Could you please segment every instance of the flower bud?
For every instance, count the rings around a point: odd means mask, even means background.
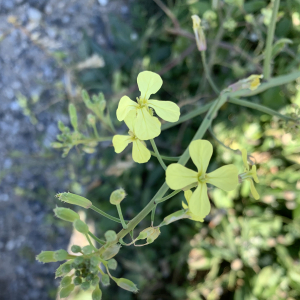
[[[71,193],[67,192],[69,193],[63,192],[65,193],[60,193],[56,195],[57,198],[62,201],[67,203],[80,206],[88,209],[89,208],[92,206],[92,202],[89,200],[81,196]]]
[[[46,263],[53,262],[57,262],[57,261],[54,256],[55,251],[43,251],[38,255],[36,256],[36,260],[40,261],[38,262]]]
[[[193,23],[193,28],[195,36],[197,46],[199,51],[205,51],[207,48],[205,35],[203,29],[201,25],[201,19],[196,15],[191,16]]]
[[[145,229],[141,232],[140,233],[136,240],[146,239],[147,238],[155,231],[154,227],[150,227]]]
[[[120,204],[123,199],[125,198],[126,194],[124,189],[120,188],[121,189],[118,189],[112,192],[111,196],[110,197],[110,203],[114,205],[116,205]]]
[[[173,213],[168,216],[164,218],[163,222],[159,225],[159,227],[170,224],[171,223],[181,219],[188,218],[190,217],[190,215],[188,211],[188,209],[183,209],[178,211],[174,213]]]
[[[77,115],[76,106],[75,108],[74,104],[70,103],[68,109],[69,107],[69,115],[71,123],[75,131],[79,130],[78,129],[78,124]]]
[[[81,256],[79,256],[74,259],[74,264],[78,266],[79,265],[84,262],[84,258]]]
[[[93,248],[92,246],[88,245],[86,247],[85,245],[82,249],[83,254],[88,255],[92,253],[94,249]]]
[[[105,232],[105,237],[107,241],[108,242],[112,242],[116,240],[117,239],[117,235],[115,231],[111,230],[107,230],[109,231]]]
[[[58,148],[62,148],[63,146],[63,144],[58,142],[52,142],[51,145],[51,147],[57,149]]]
[[[103,98],[102,101],[101,99],[99,103],[99,107],[100,111],[102,111],[103,112],[106,107],[106,102]]]
[[[71,284],[72,278],[71,276],[65,276],[61,281],[60,285],[62,286],[60,287],[66,287]]]
[[[96,285],[99,283],[99,277],[97,276],[95,276],[91,282],[91,285],[95,286]]]
[[[66,260],[68,256],[68,252],[66,250],[62,249],[55,251],[54,254],[54,258],[58,261]]]
[[[240,80],[233,84],[229,86],[232,92],[238,91],[244,89],[248,89],[253,90],[257,89],[260,84],[260,79],[263,78],[263,75],[257,75],[253,74],[247,78]]]
[[[81,277],[75,277],[73,283],[74,281],[74,285],[79,286],[77,285],[81,285],[82,281]]]
[[[148,244],[152,243],[156,238],[157,240],[157,238],[160,234],[160,230],[157,226],[157,228],[153,228],[155,229],[153,233],[147,238],[147,242]]]
[[[107,261],[107,267],[112,270],[115,270],[117,267],[117,261],[115,259],[111,259]]]
[[[73,223],[74,228],[78,231],[83,234],[88,234],[89,230],[89,229],[86,223],[85,223],[79,219],[77,221],[76,219]]]
[[[102,292],[99,287],[100,286],[97,286],[92,293],[92,300],[101,300],[102,298]]]
[[[93,126],[96,124],[96,117],[92,114],[88,114],[87,119],[88,125]]]
[[[65,298],[69,296],[72,291],[73,291],[75,286],[73,285],[75,284],[71,284],[67,286],[62,288],[60,292],[60,298]]]
[[[97,256],[92,256],[90,259],[90,264],[93,266],[98,266],[99,265],[101,261],[100,258],[96,257]]]
[[[121,245],[119,244],[114,244],[114,245],[107,247],[101,255],[101,258],[105,260],[108,260],[112,258],[116,255],[117,255],[120,249]]]
[[[109,275],[106,274],[102,275],[101,280],[101,281],[104,286],[108,286],[110,284],[110,280]]]
[[[71,250],[73,253],[79,253],[81,251],[81,247],[77,245],[72,245]]]
[[[86,281],[81,284],[81,289],[84,290],[88,290],[90,287],[90,282]]]
[[[75,220],[80,218],[78,214],[72,210],[67,208],[61,207],[57,207],[53,210],[54,212],[56,217],[57,217],[65,221],[72,222],[76,221]]]
[[[118,278],[120,279],[114,278],[118,286],[126,290],[131,292],[136,293],[138,292],[137,286],[134,283],[127,279],[123,278]]]
[[[81,95],[84,102],[87,108],[92,109],[93,107],[93,105],[88,94],[86,90],[82,90],[82,91]]]
[[[57,278],[63,276],[65,274],[69,273],[72,269],[72,262],[75,260],[70,260],[66,262],[65,263],[60,265],[57,269],[55,273],[55,278]]]

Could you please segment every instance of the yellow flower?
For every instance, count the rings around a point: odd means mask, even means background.
[[[161,87],[163,82],[161,78],[158,74],[148,71],[140,72],[137,78],[137,83],[141,94],[139,98],[137,98],[137,102],[132,101],[128,96],[123,96],[120,100],[117,111],[117,117],[119,121],[124,120],[130,111],[135,111],[135,135],[141,140],[148,140],[157,137],[161,131],[161,124],[157,118],[153,116],[153,108],[157,115],[168,122],[174,122],[178,121],[180,114],[180,108],[174,103],[169,101],[149,100],[150,95],[156,93]]]
[[[242,149],[241,151],[242,153],[242,157],[245,168],[244,173],[240,174],[239,173],[239,178],[240,182],[242,182],[246,180],[250,182],[250,189],[253,196],[257,201],[260,197],[254,185],[254,183],[252,179],[253,178],[256,183],[260,183],[259,182],[256,172],[256,166],[254,165],[252,165],[251,171],[250,169],[247,158],[247,153],[246,149]]]
[[[187,201],[188,205],[185,204],[182,200],[182,206],[184,209],[188,209],[189,207],[189,203],[190,199],[191,198],[193,193],[192,192],[191,190],[186,190],[188,191],[184,191],[184,196],[186,200]],[[203,222],[203,218],[201,218],[189,211],[188,212],[189,216],[190,214],[190,219],[196,221]]]
[[[132,142],[133,143],[132,154],[133,160],[138,163],[145,163],[150,159],[151,155],[150,151],[147,148],[145,142],[138,139],[136,135],[135,130],[134,122],[135,116],[134,112],[130,112],[126,117],[124,121],[129,129],[128,135],[115,135],[112,140],[113,145],[116,153],[120,153],[121,152],[126,148],[128,144]]]
[[[238,184],[238,169],[233,165],[224,166],[210,173],[206,173],[207,168],[213,152],[212,144],[205,140],[196,140],[191,143],[189,147],[189,152],[192,159],[198,170],[198,172],[189,169],[177,163],[169,165],[166,171],[166,181],[169,187],[174,190],[181,189],[185,190],[193,187],[197,187],[193,193],[189,200],[189,209],[191,213],[201,220],[210,213],[210,204],[207,193],[207,183],[213,184],[213,185],[226,191],[230,191],[236,188]]]
[[[195,36],[197,46],[199,51],[205,51],[207,48],[205,35],[203,29],[201,25],[201,19],[196,15],[191,16],[193,23],[193,29]]]
[[[260,84],[260,79],[263,78],[263,75],[258,75],[252,74],[254,75],[251,75],[247,78],[240,80],[237,82],[229,86],[229,88],[234,92],[243,89],[248,89],[253,90],[257,89]]]

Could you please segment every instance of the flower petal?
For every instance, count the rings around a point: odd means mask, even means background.
[[[124,120],[124,121],[131,132],[132,131],[134,134],[134,125],[136,118],[136,111],[132,110],[130,111],[129,111]]]
[[[164,120],[168,121],[169,122],[174,122],[178,121],[180,114],[180,109],[178,105],[173,102],[169,101],[149,100],[148,101],[148,106],[153,108],[159,117],[160,117]]]
[[[189,201],[192,195],[193,194],[191,190],[188,190],[184,191],[184,196],[187,202],[188,204],[189,202]]]
[[[137,117],[135,121],[135,133],[137,137],[141,140],[147,140],[152,139],[156,137],[160,134],[161,130],[161,124],[157,118],[152,116],[149,112],[146,107],[141,108],[143,109],[138,109],[137,112]]]
[[[242,149],[241,151],[242,153],[242,157],[244,165],[247,171],[249,170],[249,167],[247,157],[247,151],[246,149]]]
[[[151,94],[155,94],[161,87],[163,82],[160,76],[156,73],[148,71],[140,72],[137,78],[137,82],[139,89],[141,93],[141,98],[144,99],[149,99],[149,98]]]
[[[199,185],[193,193],[193,194],[189,202],[189,209],[192,214],[198,219],[202,220],[203,219],[209,214],[211,207],[210,202],[208,198],[207,192],[207,188],[206,184],[202,183],[203,184],[199,184]]]
[[[186,204],[182,201],[182,205],[183,209],[188,209],[188,205]]]
[[[176,163],[175,163],[168,165],[166,172],[166,181],[169,187],[174,190],[181,189],[191,184],[193,184],[197,182],[197,172],[196,172]]]
[[[260,197],[256,189],[252,179],[247,179],[250,183],[250,189],[252,194],[256,201],[257,200],[260,198]]]
[[[225,191],[230,191],[236,188],[238,184],[238,169],[233,165],[226,165],[208,174],[206,174],[206,182],[212,184],[217,187]]]
[[[116,111],[117,119],[120,121],[124,120],[127,115],[129,111],[134,110],[138,107],[138,104],[132,100],[127,96],[123,96],[120,100],[118,106],[117,113]]]
[[[145,163],[150,160],[151,155],[150,151],[147,148],[143,142],[137,139],[133,141],[133,143],[132,156],[134,161],[138,163]]]
[[[128,135],[115,135],[112,140],[113,145],[116,153],[120,153],[121,152],[125,149],[130,142],[132,142],[131,137]]]
[[[198,171],[201,175],[205,174],[210,160],[213,152],[213,148],[211,143],[209,141],[205,140],[194,140],[196,141],[192,141],[189,147],[189,152],[192,159],[194,163],[197,167]]]

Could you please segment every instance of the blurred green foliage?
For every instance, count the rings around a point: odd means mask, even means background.
[[[187,220],[181,221],[162,228],[160,237],[151,245],[143,248],[123,247],[118,259],[120,263],[114,274],[118,277],[127,277],[138,285],[140,292],[134,295],[112,286],[103,289],[103,299],[181,299],[198,300],[233,299],[260,300],[300,299],[300,221],[300,142],[285,130],[285,125],[277,119],[253,110],[228,103],[221,110],[213,123],[212,129],[217,138],[228,147],[235,149],[245,148],[257,164],[260,183],[255,186],[262,197],[257,201],[252,198],[247,183],[242,184],[240,190],[228,193],[213,188],[208,191],[214,208],[203,224]],[[208,63],[215,83],[221,89],[251,74],[261,74],[267,27],[271,18],[272,2],[260,0],[227,0],[223,1],[171,0],[165,2],[180,24],[181,32],[154,2],[138,0],[131,4],[129,16],[125,19],[109,14],[109,23],[106,29],[113,38],[104,48],[86,34],[78,50],[78,60],[84,60],[96,53],[103,58],[106,66],[96,69],[85,69],[77,72],[77,80],[91,95],[103,92],[112,123],[119,133],[127,129],[117,121],[114,114],[120,97],[126,94],[134,99],[138,94],[136,83],[137,74],[144,69],[161,73],[164,82],[157,99],[171,100],[180,105],[182,114],[192,111],[215,97],[205,78],[200,56],[193,41],[191,15],[196,13],[202,18],[208,43]],[[71,192],[81,193],[81,186],[88,187],[87,198],[104,211],[116,216],[116,209],[109,202],[110,193],[118,187],[124,188],[128,195],[122,203],[124,218],[131,219],[145,206],[163,182],[165,175],[156,159],[152,157],[149,163],[140,165],[132,163],[129,148],[119,155],[115,154],[109,142],[91,146],[93,151],[87,163],[86,153],[78,162],[78,153],[71,152],[71,157],[74,162]],[[300,54],[300,1],[281,1],[275,34],[273,76],[285,74],[299,68]],[[162,155],[179,156],[185,150],[202,120],[200,116],[163,132],[156,141]],[[292,103],[300,105],[300,81],[284,86],[270,89],[247,100],[290,114]],[[226,163],[233,163],[243,170],[241,157],[222,145],[207,132],[205,139],[209,139],[215,147],[214,156],[209,167],[213,169]],[[157,206],[155,223],[159,224],[165,216],[181,208],[182,193]],[[93,212],[88,212],[88,217],[95,221],[97,235],[102,236],[108,229],[119,231],[120,225],[100,217]],[[78,126],[93,136],[93,132],[84,125],[89,111],[80,103],[75,103],[80,112]],[[138,227],[135,234],[150,225],[150,215]],[[107,136],[107,127],[99,125],[97,129],[100,136]]]

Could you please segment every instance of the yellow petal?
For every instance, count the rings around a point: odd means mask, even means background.
[[[166,181],[169,187],[174,190],[181,189],[189,185],[197,182],[197,172],[196,172],[176,163],[175,163],[168,165],[166,172]]]
[[[123,96],[120,100],[118,106],[117,113],[116,111],[117,119],[120,121],[124,120],[128,113],[132,110],[136,110],[136,109],[138,106],[138,104],[130,99],[128,96]]]
[[[146,107],[141,108],[143,109],[138,109],[137,112],[137,117],[135,121],[135,133],[137,137],[141,140],[147,140],[152,139],[156,137],[160,134],[161,130],[161,124],[157,118],[152,116],[148,111]]]
[[[199,184],[199,185],[193,193],[193,194],[189,202],[189,209],[190,211],[193,215],[201,220],[207,216],[209,214],[211,206],[208,197],[207,192],[207,188],[206,184],[202,183],[203,184]]]
[[[255,182],[258,183],[259,183],[259,180],[257,176],[256,169],[256,165],[253,165],[251,171],[252,176]]]
[[[242,153],[242,157],[244,165],[247,171],[248,169],[249,171],[249,167],[247,157],[247,151],[246,149],[242,149],[241,151]]]
[[[124,120],[124,121],[129,129],[130,130],[134,133],[134,123],[136,119],[136,111],[134,110],[130,110],[132,111],[129,111]]]
[[[194,140],[196,141],[192,141],[189,147],[189,152],[192,159],[194,163],[197,167],[198,171],[201,175],[205,174],[210,160],[213,152],[213,148],[211,143],[209,141],[205,140]]]
[[[160,76],[160,75],[157,74],[153,72],[147,71],[146,71],[139,73],[139,74],[137,78],[137,82],[139,89],[141,93],[141,98],[144,99],[149,99],[149,98],[151,94],[155,94],[161,87],[163,82]]]
[[[174,122],[178,121],[180,114],[180,109],[176,103],[169,101],[149,100],[148,101],[148,106],[153,108],[159,117],[169,122]]]
[[[151,154],[149,150],[148,150],[143,142],[137,139],[133,141],[133,143],[132,156],[134,161],[138,163],[145,163],[150,160]]]
[[[248,180],[250,183],[250,189],[253,196],[257,201],[260,197],[256,189],[252,180],[253,179],[248,179]]]
[[[188,190],[184,191],[184,196],[187,202],[188,204],[189,202],[189,201],[192,195],[192,191],[191,190]]]
[[[182,200],[182,205],[183,209],[188,209],[188,207]]]
[[[115,135],[112,140],[113,145],[116,153],[120,153],[121,152],[125,149],[130,142],[132,142],[131,137],[128,135]]]
[[[230,191],[236,188],[238,184],[238,169],[233,165],[226,165],[208,174],[206,174],[206,182],[212,184],[217,187],[225,191]]]

